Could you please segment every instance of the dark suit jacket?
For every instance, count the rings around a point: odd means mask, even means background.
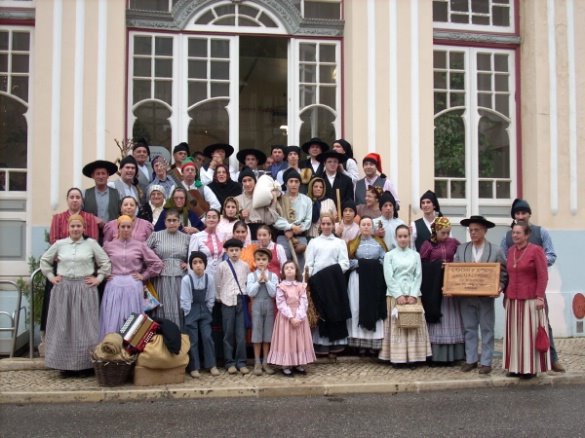
[[[299,162],[299,167],[300,169],[304,169],[306,168],[311,169],[312,176],[311,177],[317,176],[322,177],[324,172],[324,167],[323,163],[320,163],[316,172],[313,169],[310,158],[305,159],[307,160],[303,160]]]
[[[336,188],[340,190],[340,195],[342,203],[349,200],[354,201],[354,190],[353,183],[350,177],[347,176],[338,172],[335,177],[333,184],[333,187],[330,183],[329,180],[325,174],[321,176],[325,181],[325,187],[326,197],[331,199],[337,204]]]
[[[491,243],[486,240],[482,255],[480,261],[482,263],[500,263],[500,285],[503,290],[507,284],[507,272],[505,259],[499,246]],[[456,262],[462,262],[469,263],[473,262],[473,242],[468,242],[459,245],[453,260]]]

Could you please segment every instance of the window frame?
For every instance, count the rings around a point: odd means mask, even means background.
[[[441,21],[433,21],[433,28],[436,29],[457,31],[470,32],[495,33],[508,34],[517,34],[518,32],[517,12],[519,7],[518,0],[509,0],[509,6],[510,22],[509,26],[502,26],[490,24],[482,25],[477,24],[455,23],[448,21],[447,22]],[[446,0],[448,6],[448,10],[450,12],[451,0]],[[472,16],[471,11],[469,11],[467,15]],[[432,0],[433,7],[435,0]],[[492,0],[490,0],[490,7]]]

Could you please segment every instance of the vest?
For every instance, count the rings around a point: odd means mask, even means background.
[[[419,252],[422,245],[425,241],[431,238],[431,234],[425,223],[423,217],[414,222],[416,228],[417,236],[415,242],[416,251]]]
[[[365,204],[365,197],[366,191],[365,178],[357,181],[355,187],[355,201],[356,205]],[[377,187],[383,188],[386,180],[379,175],[374,182],[374,186]]]
[[[100,218],[105,222],[115,219],[119,216],[119,207],[120,200],[118,191],[114,188],[108,187],[109,192],[108,201],[108,206],[107,210],[109,218]],[[84,206],[83,210],[96,216],[97,216],[97,204],[95,192],[96,188],[95,186],[86,190],[85,195]]]
[[[541,228],[542,227],[530,224],[531,232],[529,238],[529,242],[537,245],[543,248],[543,243],[541,233]],[[513,246],[512,234],[511,230],[506,233],[506,245],[508,249]]]

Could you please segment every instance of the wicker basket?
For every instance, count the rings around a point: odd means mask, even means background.
[[[107,387],[120,386],[128,382],[130,379],[136,361],[136,357],[132,357],[132,359],[128,361],[106,361],[98,359],[92,354],[92,361],[95,373],[99,386]]]
[[[416,304],[410,304],[396,305],[398,312],[398,317],[396,323],[398,328],[409,329],[413,329],[421,327],[423,322],[423,309],[422,304],[418,303]]]

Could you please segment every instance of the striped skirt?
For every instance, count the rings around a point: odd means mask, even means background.
[[[180,307],[180,297],[182,276],[160,276],[152,279],[153,286],[158,293],[161,305],[153,311],[153,316],[170,320],[174,322],[181,329],[183,322],[183,312]]]
[[[536,310],[536,300],[519,300],[507,299],[506,304],[506,318],[503,351],[503,368],[512,373],[523,374],[534,374],[551,370],[550,356],[549,352],[541,353],[537,351],[535,346],[537,333],[539,325],[543,326],[548,336],[548,323],[546,314],[544,309]]]
[[[99,298],[97,288],[86,285],[83,279],[64,279],[52,289],[46,329],[45,363],[46,367],[62,370],[77,371],[92,368],[89,351],[99,342]]]
[[[387,297],[388,316],[384,322],[384,338],[382,344],[382,348],[379,355],[379,360],[389,361],[397,364],[404,363],[423,362],[427,360],[432,354],[431,346],[429,340],[427,326],[423,316],[423,323],[420,328],[410,329],[399,328],[396,323],[396,320],[390,316],[395,305],[395,300],[391,297]]]

